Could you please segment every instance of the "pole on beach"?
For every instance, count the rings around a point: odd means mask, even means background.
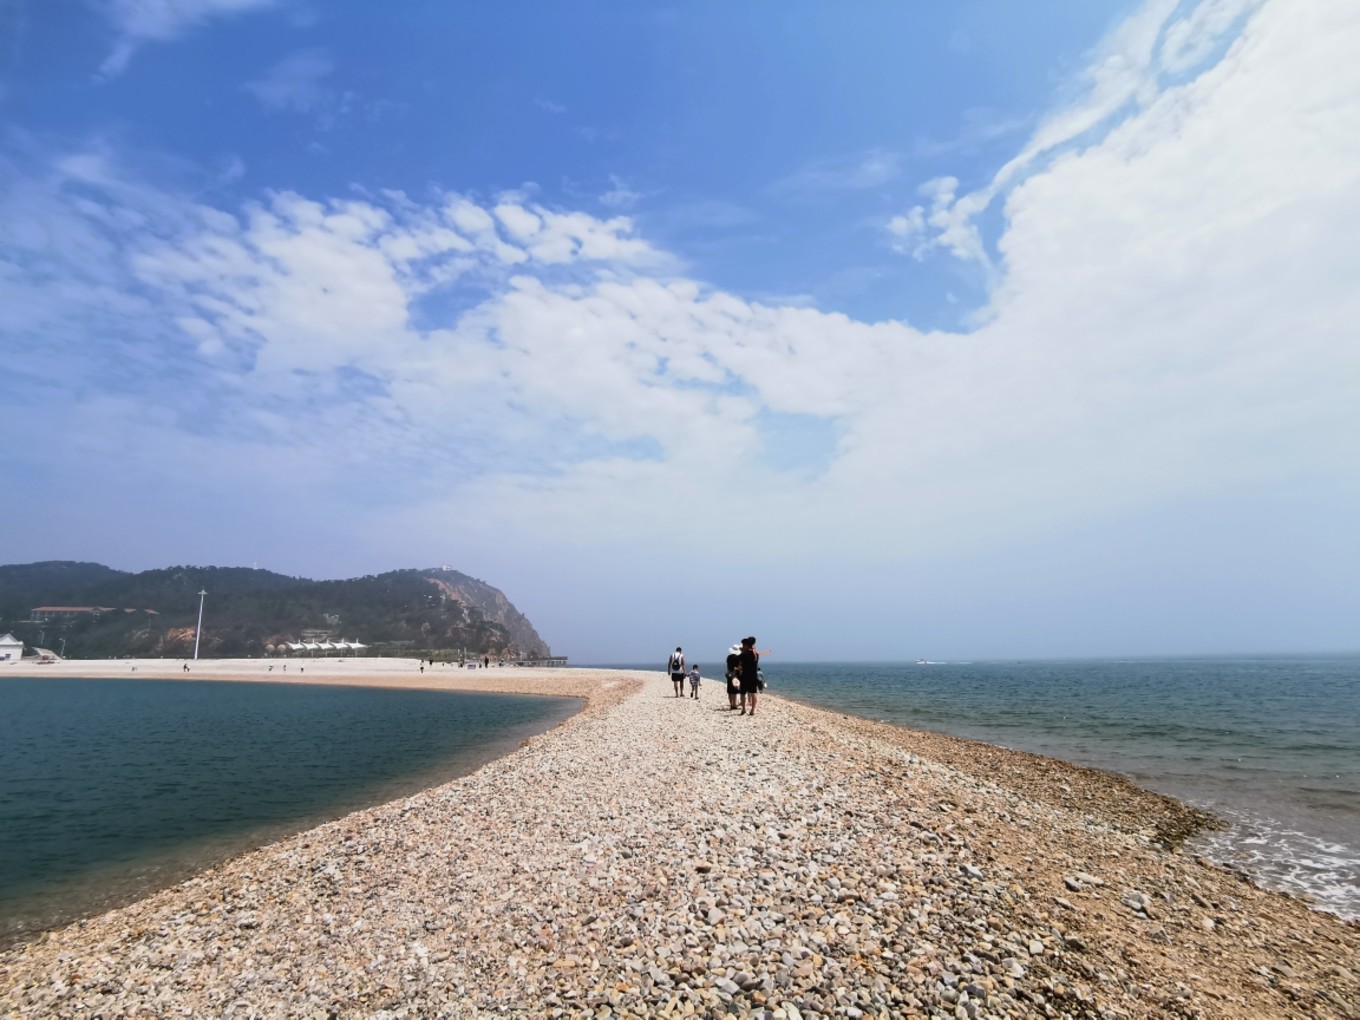
[[[198,593],[200,597],[200,604],[196,631],[193,661],[197,661],[199,656],[199,644],[201,636],[201,631],[204,602],[204,598],[206,595],[206,590],[202,590]]]

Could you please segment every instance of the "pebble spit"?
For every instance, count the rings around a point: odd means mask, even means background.
[[[472,774],[415,796],[357,813],[245,855],[127,907],[59,929],[0,954],[0,1017],[422,1018],[427,1017],[935,1017],[968,1020],[1008,1017],[1360,1017],[1360,929],[1177,849],[1178,835],[1199,822],[1178,805],[1106,774],[1024,754],[844,717],[774,696],[762,698],[755,718],[729,712],[719,683],[705,682],[700,699],[675,698],[664,674],[589,670],[491,671],[484,677],[365,678],[355,662],[344,680],[585,696],[586,710]]]

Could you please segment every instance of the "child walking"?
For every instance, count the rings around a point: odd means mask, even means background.
[[[691,691],[691,698],[698,700],[701,680],[701,674],[698,664],[694,664],[689,673],[689,679]]]

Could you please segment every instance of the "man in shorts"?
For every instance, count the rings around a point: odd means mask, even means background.
[[[681,646],[678,646],[670,656],[668,662],[668,668],[674,687],[676,699],[684,696],[684,686],[686,678],[685,661]]]

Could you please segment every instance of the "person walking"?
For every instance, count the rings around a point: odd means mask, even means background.
[[[668,668],[674,687],[674,697],[679,698],[683,697],[686,675],[684,654],[681,647],[677,646],[675,650],[670,656],[668,662]]]
[[[701,681],[701,674],[699,664],[694,664],[690,670],[688,677],[690,685],[690,695],[692,699],[698,700]]]
[[[750,636],[742,639],[739,655],[739,666],[741,709],[741,714],[755,716],[760,677],[759,670],[759,659],[761,654],[770,654],[770,649],[760,654],[755,649],[756,637]]]

